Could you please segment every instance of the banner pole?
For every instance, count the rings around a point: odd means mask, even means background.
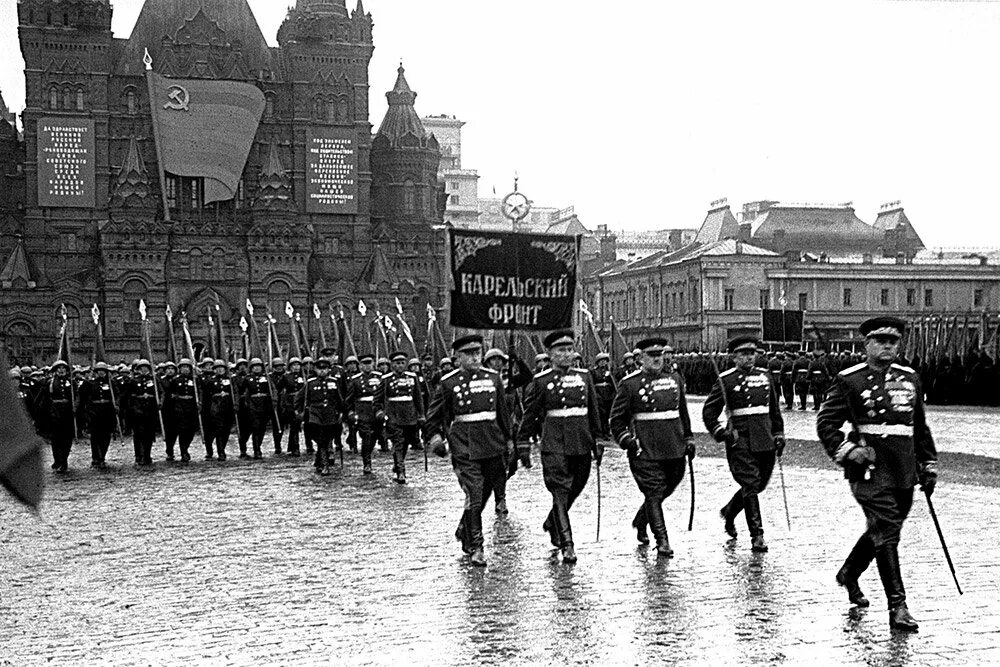
[[[165,222],[171,222],[169,203],[167,195],[167,184],[161,149],[161,140],[159,126],[157,120],[155,86],[153,80],[152,59],[147,48],[143,60],[145,65],[152,126],[153,128],[154,144],[157,162],[158,175],[160,180],[161,201],[163,208]]]

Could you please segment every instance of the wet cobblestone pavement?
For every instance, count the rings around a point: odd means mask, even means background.
[[[152,471],[136,470],[123,460],[132,447],[113,442],[112,470],[80,469],[84,446],[74,448],[74,471],[51,480],[40,519],[4,499],[0,504],[0,664],[392,664],[720,664],[915,665],[1000,663],[1000,562],[995,553],[1000,521],[993,489],[949,484],[946,469],[935,499],[966,595],[956,594],[925,505],[919,497],[904,531],[901,553],[911,610],[922,625],[918,635],[890,634],[883,593],[873,566],[861,581],[873,607],[853,612],[832,577],[864,523],[838,472],[786,467],[793,531],[786,530],[777,474],[762,503],[771,553],[751,554],[744,524],[738,541],[726,543],[716,512],[735,487],[721,458],[696,458],[698,505],[694,533],[685,532],[690,491],[686,480],[665,504],[675,559],[658,562],[652,550],[637,547],[629,522],[640,500],[622,452],[609,449],[602,472],[603,510],[601,541],[596,544],[596,476],[572,511],[579,564],[561,564],[539,528],[550,503],[538,467],[517,473],[508,487],[509,518],[494,521],[492,502],[485,514],[488,568],[471,568],[452,539],[462,500],[448,461],[432,458],[430,473],[423,473],[420,451],[410,456],[410,485],[398,486],[389,479],[390,455],[376,454],[376,476],[362,477],[360,457],[347,453],[345,470],[320,479],[305,458],[177,464],[158,462]]]

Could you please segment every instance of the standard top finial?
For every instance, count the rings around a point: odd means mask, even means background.
[[[152,70],[152,63],[153,61],[147,47],[144,52],[143,62],[144,62],[146,70]]]

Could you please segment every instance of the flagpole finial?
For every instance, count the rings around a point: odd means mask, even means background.
[[[153,61],[147,47],[144,51],[143,61],[145,65],[145,69],[148,71],[152,71],[152,65]]]

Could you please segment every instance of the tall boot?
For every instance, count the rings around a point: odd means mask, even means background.
[[[659,557],[669,558],[675,555],[669,544],[668,535],[665,524],[665,520],[662,508],[662,501],[655,498],[647,497],[644,504],[646,516],[651,530],[656,540],[657,546],[657,553]]]
[[[471,554],[473,550],[470,544],[469,537],[469,532],[467,529],[469,510],[465,510],[463,513],[455,533],[456,540],[460,542],[463,553],[467,554]]]
[[[558,500],[554,503],[553,510],[553,523],[558,534],[563,556],[563,562],[568,563],[575,563],[577,560],[574,547],[571,525],[566,504]]]
[[[554,518],[554,513],[551,509],[542,527],[543,531],[548,533],[550,537],[550,541],[553,547],[560,548],[561,546],[559,534],[556,528]]]
[[[648,545],[650,541],[647,530],[647,518],[645,504],[644,502],[639,508],[632,522],[632,526],[636,531],[636,537],[638,542],[643,545]]]
[[[768,547],[764,540],[763,533],[762,518],[760,510],[759,499],[757,494],[750,494],[743,497],[744,505],[744,510],[749,532],[752,538],[752,551],[760,553],[768,551]]]
[[[860,576],[868,567],[875,555],[874,545],[869,535],[865,533],[858,540],[842,567],[836,574],[836,581],[847,590],[850,602],[859,607],[868,607],[870,603],[860,588],[858,581]]]
[[[330,451],[329,444],[321,444],[317,446],[317,457],[319,474],[323,476],[327,476],[330,474],[329,461]]]
[[[906,597],[902,579],[898,556],[897,546],[893,544],[884,546],[876,550],[875,558],[888,602],[890,628],[906,631],[917,631],[918,625],[914,618],[910,615],[906,603]]]
[[[205,443],[206,453],[205,460],[210,460],[214,457],[213,442],[213,436],[209,436],[205,438]]]
[[[481,508],[473,507],[466,511],[466,524],[468,531],[469,544],[472,550],[470,557],[470,561],[474,566],[483,567],[487,565],[483,550],[482,517],[481,512]]]
[[[272,434],[274,447],[274,451],[275,455],[282,455],[282,439],[283,435],[281,431],[275,432],[272,429]]]
[[[737,539],[737,532],[734,521],[739,512],[743,510],[744,505],[741,491],[737,491],[727,504],[720,510],[720,515],[724,521],[724,530],[729,537],[733,539]]]

